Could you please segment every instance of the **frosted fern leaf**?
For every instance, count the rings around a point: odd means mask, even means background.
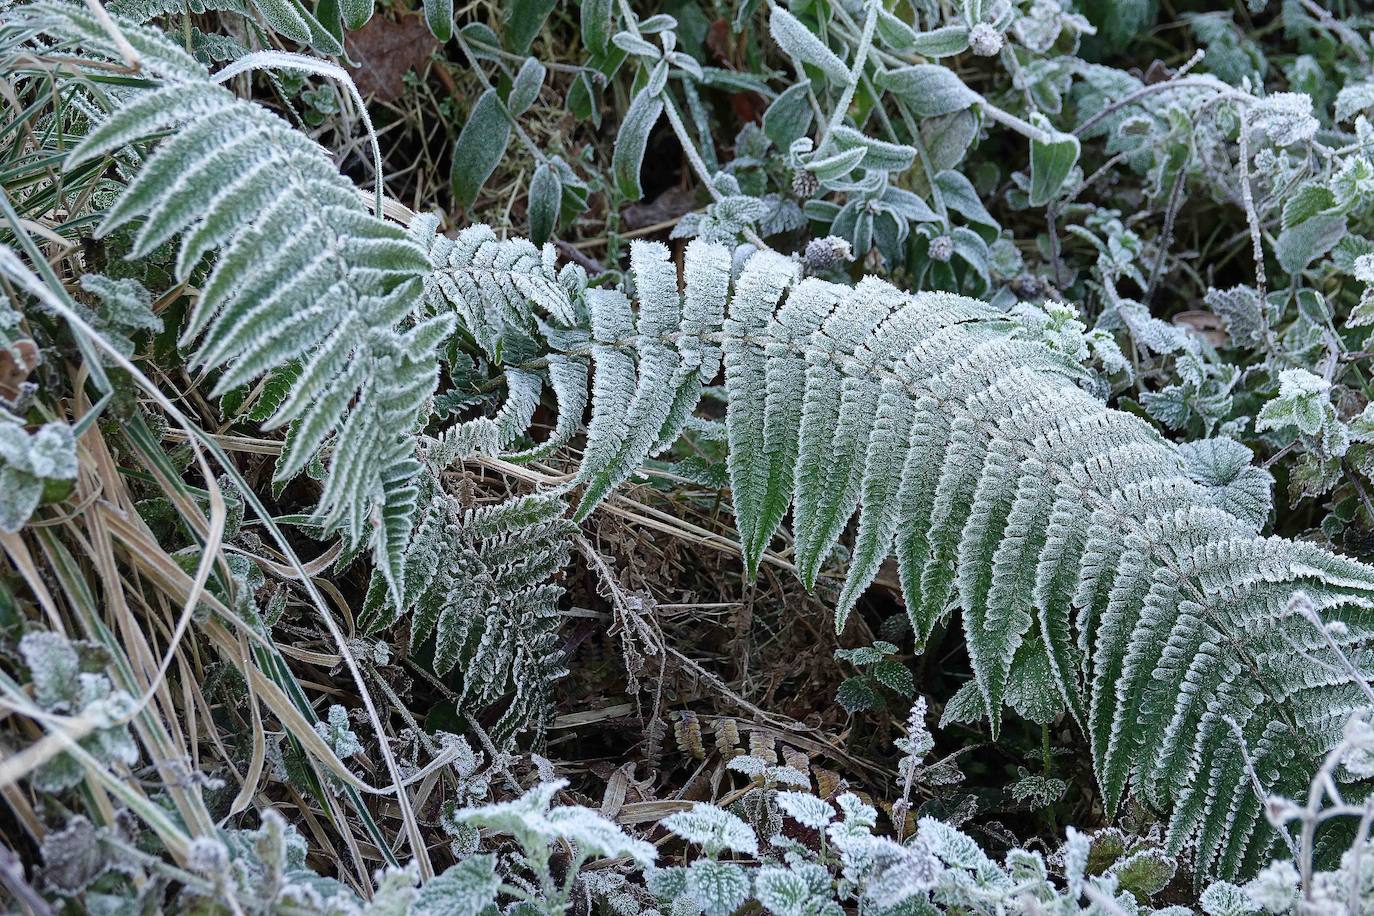
[[[197,345],[190,365],[218,373],[215,395],[284,370],[295,373],[291,390],[263,426],[288,430],[275,479],[288,481],[328,446],[332,455],[316,520],[327,532],[341,534],[349,546],[369,545],[392,590],[400,591],[399,557],[408,538],[415,505],[415,435],[437,377],[436,349],[455,324],[448,313],[422,322],[414,315],[429,263],[424,249],[398,227],[370,214],[358,192],[337,170],[326,151],[282,119],[254,103],[237,98],[181,47],[159,31],[125,20],[119,27],[141,58],[140,82],[107,92],[112,107],[68,156],[67,168],[111,156],[134,144],[144,150],[142,166],[108,212],[97,235],[137,222],[130,257],[137,258],[179,236],[176,278],[185,281],[206,255],[217,252],[180,339],[183,346]],[[30,28],[90,58],[119,61],[121,56],[96,18],[80,6],[41,2],[18,13]]]
[[[402,557],[404,591],[398,603],[383,576],[374,574],[359,622],[366,632],[377,632],[404,616],[409,616],[412,653],[433,640],[433,670],[441,677],[458,668],[462,683],[457,699],[460,708],[476,712],[506,700],[505,710],[490,731],[502,740],[529,727],[541,732],[547,721],[553,683],[565,674],[557,603],[564,590],[552,580],[567,563],[574,526],[563,518],[567,507],[555,497],[543,493],[492,506],[464,508],[428,471],[417,480],[421,511],[411,541]]]
[[[950,611],[960,610],[976,677],[970,698],[997,729],[1005,704],[1040,722],[1066,708],[1088,734],[1109,814],[1130,794],[1170,814],[1169,853],[1194,845],[1202,870],[1224,876],[1254,869],[1274,844],[1226,716],[1236,720],[1269,790],[1292,795],[1312,762],[1334,743],[1357,691],[1344,677],[1293,654],[1293,642],[1319,657],[1326,652],[1319,635],[1281,613],[1292,590],[1308,591],[1324,619],[1345,624],[1345,644],[1365,666],[1373,633],[1374,571],[1312,546],[1257,534],[1269,512],[1269,478],[1232,442],[1174,446],[1141,419],[1108,409],[1092,392],[1082,345],[1028,326],[981,302],[943,293],[906,294],[871,278],[853,289],[799,277],[797,263],[766,252],[754,256],[732,282],[728,251],[698,240],[687,246],[682,284],[663,246],[636,242],[630,262],[638,306],[612,290],[584,295],[591,342],[548,337],[549,349],[568,358],[592,351],[591,417],[582,467],[580,517],[675,435],[723,363],[732,500],[746,567],[752,574],[787,512],[794,513],[795,562],[808,583],[818,577],[846,529],[854,538],[837,614],[840,625],[887,557],[894,554],[919,646]],[[1283,412],[1307,422],[1314,393],[1291,378]]]

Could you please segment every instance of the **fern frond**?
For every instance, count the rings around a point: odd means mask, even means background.
[[[374,575],[360,623],[366,632],[379,631],[403,616],[410,616],[412,654],[432,644],[434,673],[456,679],[459,709],[475,711],[506,703],[492,734],[502,741],[529,726],[542,731],[550,705],[552,684],[566,673],[558,632],[557,602],[563,588],[551,581],[567,563],[575,526],[564,518],[568,507],[553,495],[537,494],[494,505],[465,509],[426,472],[419,481],[421,511],[404,560],[404,595],[397,604],[381,576]]]
[[[960,610],[981,702],[995,732],[1006,704],[1044,721],[1058,705],[1085,729],[1109,815],[1130,794],[1170,816],[1170,845],[1194,847],[1200,872],[1234,876],[1259,860],[1276,840],[1254,796],[1246,753],[1268,791],[1284,795],[1305,784],[1312,765],[1339,737],[1340,714],[1360,700],[1308,623],[1284,617],[1287,600],[1296,589],[1308,592],[1327,619],[1343,622],[1350,654],[1367,659],[1374,636],[1374,570],[1307,545],[1257,535],[1270,511],[1271,478],[1229,439],[1174,446],[1142,419],[1109,409],[1083,386],[1086,370],[1029,328],[985,303],[941,293],[906,294],[871,278],[852,290],[798,277],[794,263],[769,252],[753,256],[729,292],[728,318],[686,323],[684,306],[707,275],[715,301],[726,292],[725,251],[698,242],[685,253],[686,300],[662,246],[636,245],[631,261],[639,308],[614,290],[587,293],[594,362],[592,412],[581,469],[583,515],[657,447],[666,403],[697,347],[719,345],[723,354],[732,493],[742,551],[750,571],[790,508],[798,569],[810,584],[856,513],[855,545],[836,623],[843,620],[886,557],[895,552],[918,646],[952,610]]]
[[[334,55],[342,54],[342,47],[337,38],[298,0],[117,0],[107,6],[110,12],[123,18],[142,23],[156,18],[181,14],[200,14],[211,12],[235,13],[251,19],[256,11],[273,30],[299,43],[313,47],[319,54]]]
[[[340,533],[350,547],[368,543],[394,589],[400,590],[399,549],[408,539],[415,502],[414,437],[437,378],[436,350],[455,324],[448,314],[415,324],[422,283],[430,265],[425,251],[403,229],[370,215],[353,185],[338,173],[327,152],[276,115],[227,91],[185,51],[157,30],[126,21],[120,27],[142,58],[143,83],[109,92],[113,107],[70,154],[67,166],[94,160],[137,143],[151,143],[142,167],[108,212],[98,235],[139,220],[131,257],[139,257],[178,235],[181,240],[176,272],[182,281],[212,249],[219,252],[181,337],[183,345],[199,344],[191,362],[205,371],[220,370],[215,395],[275,372],[300,369],[291,393],[263,425],[289,428],[276,480],[290,479],[327,446],[332,455],[316,520],[328,531]],[[19,12],[52,39],[77,46],[83,55],[119,59],[103,27],[83,7],[42,2]]]
[[[411,224],[411,237],[426,249],[432,267],[423,280],[427,306],[434,315],[454,314],[461,329],[490,361],[505,363],[527,342],[576,329],[580,317],[575,303],[581,296],[587,278],[573,267],[555,270],[556,252],[551,244],[539,249],[524,239],[500,240],[490,228],[480,224],[463,229],[453,240],[437,233],[438,221],[430,216],[420,216]],[[570,441],[580,428],[588,397],[588,360],[585,351],[574,354],[550,353],[539,370],[513,366],[506,371],[507,398],[494,417],[479,417],[445,430],[430,455],[440,467],[470,454],[503,454],[510,461],[530,461],[549,455]],[[528,428],[547,382],[560,408],[552,434],[544,442],[519,452],[506,452]],[[586,335],[574,330],[568,342],[581,344]]]

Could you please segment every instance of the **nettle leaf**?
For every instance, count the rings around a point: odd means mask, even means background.
[[[895,660],[887,659],[877,663],[870,672],[873,678],[886,687],[906,697],[912,696],[914,691],[914,676],[906,666]]]
[[[501,880],[496,868],[496,857],[491,854],[474,855],[455,865],[425,883],[416,895],[409,911],[409,916],[478,916],[489,910],[493,911]]]
[[[1289,274],[1299,273],[1316,259],[1325,254],[1345,236],[1347,227],[1345,215],[1330,213],[1318,213],[1304,221],[1281,232],[1275,244],[1275,255],[1281,267]]]
[[[74,437],[70,427],[60,422],[49,422],[32,434],[8,413],[0,412],[0,531],[17,532],[26,524],[42,500],[48,482],[63,482],[75,480],[78,471]]]
[[[774,5],[769,20],[770,33],[777,44],[787,56],[819,68],[828,80],[837,85],[843,85],[849,81],[849,67],[815,35],[812,30],[781,6]]]
[[[830,803],[805,792],[781,791],[774,797],[783,812],[805,827],[818,830],[822,829],[834,819],[835,812]]]
[[[876,81],[879,87],[888,90],[920,118],[933,117],[947,114],[967,108],[981,100],[981,96],[965,85],[953,71],[943,66],[934,64],[920,64],[879,73]]]
[[[1333,209],[1337,204],[1334,193],[1322,183],[1313,181],[1302,184],[1284,201],[1282,212],[1282,229],[1287,230],[1309,219],[1326,210]]]
[[[684,885],[684,894],[707,916],[729,916],[742,906],[750,897],[751,883],[748,873],[740,866],[733,863],[715,861],[711,859],[698,859],[687,867]]]
[[[640,171],[651,131],[663,112],[664,104],[660,95],[645,88],[636,95],[625,114],[616,137],[612,160],[612,166],[617,188],[626,199],[632,201],[639,200],[643,195],[640,179]]]
[[[482,187],[505,155],[511,132],[510,122],[494,89],[487,89],[479,98],[460,133],[453,151],[451,171],[451,186],[456,201],[463,207],[471,207]]]
[[[737,816],[707,803],[696,803],[691,810],[671,814],[661,822],[662,826],[678,837],[702,847],[708,856],[714,856],[725,850],[750,855],[758,855],[757,838],[752,828]]]
[[[1335,106],[1335,119],[1338,123],[1351,120],[1360,114],[1374,108],[1374,79],[1366,79],[1360,82],[1346,85],[1341,88],[1337,95]]]
[[[765,866],[758,871],[755,877],[755,894],[765,909],[778,916],[798,916],[806,912],[805,907],[811,896],[811,890],[805,879],[791,870],[775,866]]]
[[[531,181],[528,202],[528,213],[531,241],[537,245],[543,245],[551,236],[555,228],[561,207],[563,190],[558,172],[547,163],[541,163],[537,168]]]
[[[1259,343],[1266,329],[1266,318],[1264,306],[1257,291],[1252,287],[1239,285],[1228,289],[1209,288],[1205,296],[1205,304],[1223,320],[1233,345],[1253,345]]]
[[[1117,879],[1119,886],[1131,892],[1138,900],[1143,901],[1163,890],[1173,879],[1177,869],[1177,863],[1157,849],[1143,849],[1119,859],[1110,868],[1106,874]]]
[[[1031,140],[1031,180],[1029,201],[1032,206],[1044,206],[1057,196],[1078,160],[1080,152],[1080,143],[1076,136],[1060,132],[1052,132],[1048,140],[1036,139]],[[1038,126],[1048,130],[1048,121],[1041,116]]]
[[[528,110],[536,100],[546,77],[546,67],[535,57],[527,57],[522,64],[513,81],[507,101],[507,108],[512,116],[518,116]]]
[[[1249,521],[1257,532],[1263,528],[1272,510],[1273,475],[1265,469],[1252,463],[1255,455],[1248,447],[1230,438],[1220,437],[1182,444],[1179,449],[1188,477],[1211,490],[1215,504],[1236,516]]]
[[[851,677],[842,682],[837,691],[836,700],[846,712],[852,715],[861,712],[872,710],[880,707],[882,702],[880,697],[870,683],[867,677],[861,675]]]
[[[1222,881],[1212,885],[1199,897],[1199,903],[1206,916],[1249,916],[1259,911],[1259,907],[1244,889],[1229,882]]]
[[[809,87],[803,82],[790,87],[779,95],[767,108],[763,117],[763,130],[778,150],[788,150],[793,142],[807,134],[813,123],[815,115],[809,100]]]
[[[75,712],[79,707],[79,694],[78,679],[81,672],[80,657],[75,646],[58,632],[34,631],[25,634],[20,643],[20,651],[29,670],[34,689],[34,699],[46,710],[57,712]]]

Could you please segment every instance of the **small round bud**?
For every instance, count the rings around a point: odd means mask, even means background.
[[[948,263],[956,252],[952,238],[947,235],[940,235],[930,241],[929,248],[929,255],[934,260],[943,263]]]
[[[807,272],[812,274],[824,272],[854,258],[850,242],[838,236],[828,236],[810,241],[805,250],[803,261]]]
[[[984,22],[980,22],[972,27],[969,34],[970,49],[976,55],[986,57],[998,54],[1003,46],[1003,37],[991,24]]]
[[[792,191],[799,197],[808,198],[815,194],[819,187],[819,181],[814,173],[800,169],[794,172],[792,179]]]

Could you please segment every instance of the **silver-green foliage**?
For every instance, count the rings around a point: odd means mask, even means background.
[[[234,13],[251,20],[254,12],[260,15],[264,23],[274,31],[322,54],[337,55],[342,53],[343,46],[337,35],[300,0],[117,0],[106,5],[111,13],[139,22],[145,22],[155,18],[217,12]]]
[[[59,633],[35,630],[24,635],[18,648],[33,682],[33,700],[45,714],[70,716],[78,724],[77,734],[86,733],[76,743],[90,757],[106,766],[133,766],[139,759],[138,749],[127,727],[127,722],[137,709],[135,702],[125,691],[115,688],[107,675],[102,672],[106,658],[100,647],[89,643],[71,641]],[[79,785],[85,777],[85,767],[79,758],[63,751],[44,764],[34,775],[34,786],[44,792],[58,792]]]
[[[146,142],[143,164],[106,216],[98,235],[139,220],[129,257],[142,257],[180,235],[176,277],[185,281],[207,255],[217,252],[180,340],[184,346],[197,345],[190,364],[203,370],[221,370],[213,393],[222,394],[270,373],[292,372],[290,391],[264,425],[289,430],[275,479],[290,480],[327,447],[331,455],[317,520],[327,532],[339,532],[350,545],[369,544],[392,589],[399,591],[399,558],[409,535],[415,504],[415,434],[438,374],[435,348],[454,328],[451,316],[413,321],[428,263],[424,250],[400,228],[370,214],[356,188],[340,174],[326,151],[275,114],[226,90],[205,68],[160,31],[126,22],[120,27],[141,58],[139,83],[103,90],[110,109],[67,158],[67,168]],[[98,58],[120,59],[99,21],[79,6],[42,2],[18,11],[19,24]]]
[[[21,422],[7,413],[0,412],[0,531],[15,533],[22,528],[42,500],[49,482],[70,482],[76,478],[78,469],[73,432],[69,426],[60,422],[49,422],[30,434]]]
[[[501,740],[529,726],[541,730],[546,722],[553,682],[566,674],[559,633],[558,600],[564,589],[551,580],[567,563],[575,527],[564,518],[566,506],[556,498],[541,493],[490,506],[464,508],[456,498],[445,493],[431,474],[420,477],[421,511],[404,561],[404,592],[398,605],[381,575],[374,575],[361,623],[370,633],[387,627],[405,614],[409,617],[412,653],[433,639],[433,671],[442,677],[457,668],[461,685],[456,699],[460,709],[478,711],[505,699],[503,713],[490,730]]]
[[[794,563],[811,586],[856,514],[857,522],[837,618],[839,624],[888,556],[895,555],[918,644],[956,608],[961,615],[976,678],[975,709],[997,728],[1005,704],[1032,715],[1034,699],[1068,711],[1087,733],[1109,815],[1128,794],[1171,814],[1170,849],[1196,844],[1201,871],[1226,875],[1253,870],[1275,842],[1255,794],[1238,731],[1267,790],[1283,793],[1302,783],[1362,697],[1307,625],[1283,613],[1294,589],[1307,591],[1326,619],[1344,623],[1342,642],[1359,668],[1369,665],[1374,571],[1312,545],[1259,535],[1269,511],[1269,480],[1231,440],[1180,448],[1139,418],[1109,408],[1078,384],[1089,381],[1077,347],[979,301],[942,293],[907,294],[871,277],[852,289],[800,276],[795,262],[770,252],[755,254],[733,281],[728,250],[697,241],[686,249],[683,289],[664,246],[636,243],[631,256],[638,310],[620,292],[589,292],[592,415],[577,483],[583,486],[579,518],[675,435],[723,359],[733,503],[746,565],[752,574],[788,510],[793,515]]]

